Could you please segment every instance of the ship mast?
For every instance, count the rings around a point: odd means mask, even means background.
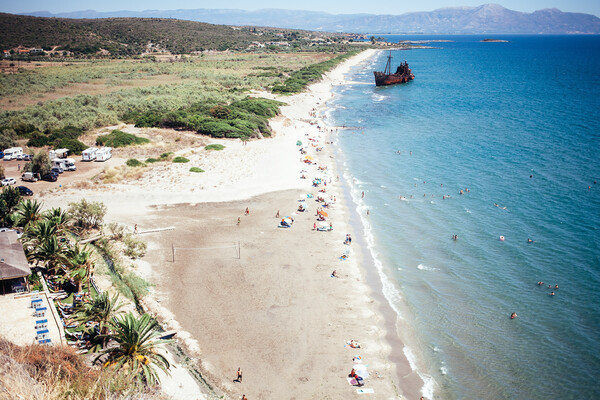
[[[390,75],[391,73],[391,62],[392,58],[391,53],[391,49],[389,53],[387,63],[384,72],[385,75]]]

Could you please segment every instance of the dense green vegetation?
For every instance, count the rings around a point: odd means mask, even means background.
[[[193,130],[199,133],[216,137],[239,138],[246,138],[271,135],[268,119],[279,114],[279,107],[282,103],[277,101],[260,98],[247,98],[236,101],[228,105],[212,104],[210,102],[198,103],[191,106],[170,112],[150,111],[146,113],[128,116],[135,121],[136,127],[160,127],[189,130]]]
[[[129,56],[138,55],[150,48],[167,50],[175,54],[187,54],[208,49],[217,50],[225,50],[246,49],[253,41],[262,42],[276,39],[275,33],[257,35],[249,29],[235,29],[231,27],[198,22],[159,18],[119,18],[97,19],[67,19],[24,16],[0,13],[0,48],[9,49],[22,45],[28,47],[37,47],[48,51],[59,45],[57,50],[79,55],[94,55],[101,50],[107,50],[111,55]]]
[[[212,144],[205,146],[205,150],[214,150],[219,151],[225,149],[225,146],[221,144]]]
[[[106,146],[115,148],[148,143],[151,141],[148,139],[144,138],[115,129],[109,134],[105,135],[101,135],[96,138],[96,144],[100,146]]]
[[[290,77],[285,80],[282,84],[277,84],[272,87],[272,92],[285,94],[298,93],[305,89],[310,83],[320,80],[323,74],[341,62],[356,54],[356,52],[350,52],[339,55],[332,59],[307,66],[299,70],[292,73]]]
[[[126,161],[126,165],[132,167],[142,167],[146,165],[146,164],[136,159],[129,159]]]
[[[184,157],[180,156],[176,157],[171,161],[174,163],[186,163],[190,161],[190,160]]]

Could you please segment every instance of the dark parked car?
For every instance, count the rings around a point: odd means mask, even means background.
[[[53,173],[50,173],[42,175],[42,180],[46,181],[53,182],[57,181],[58,177],[56,174]]]
[[[24,186],[17,186],[17,188],[19,191],[21,195],[26,196],[31,196],[33,195],[33,191],[30,189]]]

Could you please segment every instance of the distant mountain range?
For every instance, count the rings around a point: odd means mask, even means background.
[[[563,12],[557,9],[544,9],[529,13],[513,11],[496,4],[488,4],[475,7],[466,7],[444,8],[428,12],[415,12],[398,15],[352,14],[332,14],[321,12],[294,10],[270,9],[247,11],[236,9],[190,9],[98,12],[91,10],[54,14],[44,11],[20,14],[33,16],[71,18],[102,18],[123,17],[170,18],[228,25],[274,27],[336,32],[373,33],[483,34],[600,34],[600,18],[591,14]]]

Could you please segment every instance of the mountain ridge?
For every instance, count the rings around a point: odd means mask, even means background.
[[[332,14],[323,12],[303,10],[288,10],[271,8],[253,11],[234,9],[187,9],[131,11],[125,10],[106,12],[87,10],[53,14],[47,11],[42,11],[18,14],[33,16],[86,19],[123,17],[136,18],[169,18],[203,22],[207,23],[246,26],[260,26],[336,32],[373,33],[483,34],[600,34],[600,18],[592,14],[563,12],[555,8],[547,8],[528,13],[511,10],[497,4],[486,4],[474,7],[447,7],[429,11],[413,12],[396,15],[358,13],[354,14]]]

